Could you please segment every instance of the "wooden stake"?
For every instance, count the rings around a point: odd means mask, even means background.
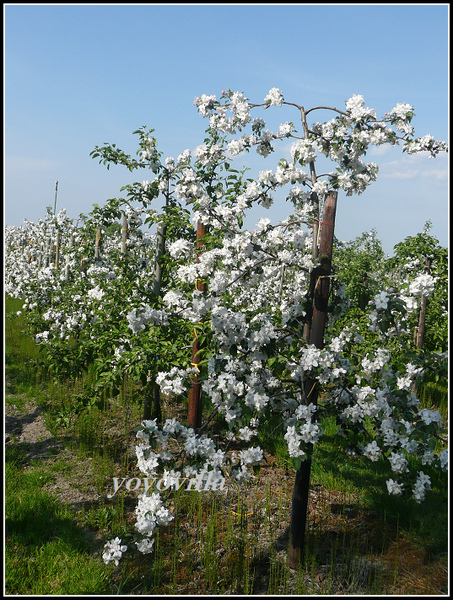
[[[122,240],[121,251],[124,256],[127,252],[128,227],[128,226],[126,214],[123,213],[122,222],[122,227],[121,231],[122,235]]]
[[[56,232],[55,245],[54,243],[55,249],[55,266],[58,270],[59,266],[60,254],[60,232],[58,231]]]
[[[314,270],[313,313],[310,335],[310,343],[315,345],[317,349],[322,349],[327,315],[327,310],[330,287],[330,279],[337,197],[337,192],[330,192],[324,203],[323,220],[321,224],[319,253],[320,265]],[[296,568],[303,560],[304,554],[305,538],[310,482],[312,445],[308,447],[309,456],[307,460],[302,461],[300,468],[297,470],[293,489],[289,552],[289,567]],[[316,379],[308,378],[305,383],[303,392],[306,404],[317,404],[318,388]]]
[[[100,251],[101,231],[101,230],[102,229],[98,228],[96,233],[95,248],[95,259],[100,259],[101,256]]]

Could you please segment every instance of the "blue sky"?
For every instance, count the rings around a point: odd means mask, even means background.
[[[144,170],[131,174],[124,168],[112,166],[109,171],[89,156],[94,147],[110,141],[134,156],[138,145],[132,132],[144,125],[152,129],[165,156],[177,156],[184,150],[202,144],[207,123],[192,104],[195,97],[205,93],[219,96],[224,88],[243,92],[252,101],[261,103],[271,87],[281,88],[285,99],[308,107],[320,104],[344,108],[344,102],[354,94],[363,94],[367,106],[375,108],[380,117],[401,101],[414,105],[416,135],[432,134],[436,139],[448,140],[448,99],[449,4],[380,5],[274,4],[189,5],[167,4],[88,5],[76,4],[28,5],[4,4],[4,215],[6,225],[22,225],[24,217],[34,222],[45,216],[46,206],[54,206],[55,180],[59,182],[57,211],[64,207],[71,218],[90,211],[94,202],[102,205],[107,198],[120,197],[122,185],[151,178]],[[432,233],[445,247],[448,243],[448,158],[445,154],[433,160],[421,155],[408,157],[398,149],[380,149],[366,158],[380,165],[378,180],[362,195],[349,197],[340,194],[335,234],[346,242],[375,227],[387,253],[407,236],[421,232],[427,219],[433,221]],[[276,221],[287,216],[290,206],[280,200],[268,211],[253,214],[247,223],[250,228],[261,215]],[[286,120],[297,121],[298,115],[273,108],[263,114],[270,128]],[[247,154],[242,161],[257,169],[276,168],[277,152],[266,160]],[[330,119],[334,114],[320,113],[315,120]]]

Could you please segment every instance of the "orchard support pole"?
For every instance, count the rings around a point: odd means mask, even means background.
[[[330,281],[337,197],[337,192],[330,192],[325,200],[320,232],[319,265],[312,273],[314,289],[313,298],[313,313],[310,334],[310,343],[315,345],[319,349],[323,349],[323,341],[327,315],[328,300],[330,289]],[[302,462],[296,473],[293,491],[289,551],[289,567],[296,568],[303,560],[304,554],[305,538],[310,480],[312,447],[310,445],[308,458]],[[305,382],[303,391],[306,404],[316,404],[318,395],[317,380],[309,377]]]
[[[97,228],[95,242],[95,259],[98,260],[101,258],[101,250],[100,246],[101,240],[101,228]]]
[[[54,264],[56,269],[60,268],[59,267],[60,257],[60,233],[58,230],[56,233],[54,246],[55,248],[55,253]]]
[[[55,181],[55,189],[54,206],[54,216],[56,213],[57,198],[58,192],[58,181]]]
[[[189,396],[188,423],[195,431],[200,428],[202,411],[201,404],[201,383],[199,382],[196,374],[194,374],[192,386]],[[199,355],[200,345],[199,339],[195,332],[195,335],[192,348],[192,366],[198,369],[198,365],[200,361],[200,353]],[[202,223],[198,222],[196,236],[197,240],[196,244],[198,248],[202,246],[202,239],[206,233],[206,229]],[[205,284],[197,280],[196,283],[196,289],[202,292],[205,290]]]
[[[65,281],[69,281],[70,277],[70,269],[69,260],[70,260],[67,256],[66,260],[65,273]],[[74,243],[74,239],[73,234],[70,234],[69,240],[68,243],[68,249],[72,250]]]
[[[128,229],[128,224],[126,214],[123,213],[122,219],[121,238],[121,253],[126,256],[127,251]]]

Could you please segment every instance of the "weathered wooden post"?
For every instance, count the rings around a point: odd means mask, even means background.
[[[41,268],[43,263],[43,244],[41,243],[40,242],[39,246],[37,258],[37,264],[38,268]]]
[[[55,189],[54,206],[54,216],[56,213],[57,198],[58,192],[58,181],[56,181],[55,184]]]
[[[126,255],[127,251],[127,247],[128,233],[129,229],[128,228],[128,224],[126,215],[123,212],[122,223],[122,227],[121,232],[122,236],[121,253],[125,255]]]
[[[101,240],[101,228],[97,228],[95,242],[95,256],[94,256],[97,260],[101,258],[101,250],[100,246]]]
[[[32,248],[32,240],[30,237],[29,241],[29,245],[28,243],[29,248],[28,253],[28,263],[29,265],[32,261],[31,246]]]
[[[48,267],[50,263],[50,241],[47,237],[45,244],[45,250],[44,267]]]
[[[55,246],[55,259],[54,264],[57,270],[59,268],[60,254],[60,231],[57,231],[56,234],[54,248]]]
[[[330,192],[325,200],[320,231],[319,265],[312,273],[314,293],[313,298],[313,312],[309,342],[315,345],[317,349],[322,349],[327,316],[328,296],[329,298],[333,242],[337,199],[337,192]],[[307,459],[303,461],[296,473],[292,499],[292,509],[290,530],[289,563],[292,568],[296,568],[303,560],[304,551],[311,467],[311,458],[310,453]],[[306,404],[317,404],[318,388],[316,379],[308,378],[305,382],[303,392]],[[312,445],[307,450],[312,453]]]
[[[201,384],[198,380],[197,374],[194,373],[192,385],[189,396],[188,423],[195,431],[200,428],[201,424],[202,409],[201,402]],[[201,360],[199,352],[200,348],[200,342],[196,332],[195,334],[192,349],[192,366],[199,370],[198,366]],[[202,239],[205,235],[207,231],[205,226],[199,221],[197,225],[196,239],[197,239],[196,245],[199,249],[203,244]],[[196,282],[196,289],[202,292],[205,292],[205,284],[198,280]]]
[[[69,258],[70,257],[66,256],[65,277],[65,281],[68,281],[70,278],[70,273]],[[70,250],[73,248],[74,242],[74,238],[72,232],[69,237],[67,248]]]

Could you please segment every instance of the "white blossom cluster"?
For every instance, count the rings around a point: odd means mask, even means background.
[[[411,296],[430,296],[434,290],[436,278],[427,273],[423,273],[418,275],[414,280],[410,282],[408,291]]]
[[[147,554],[152,552],[154,541],[152,536],[157,526],[166,526],[172,521],[174,517],[170,511],[164,506],[160,494],[155,492],[150,495],[144,494],[140,495],[138,499],[138,504],[135,511],[136,515],[136,521],[135,528],[143,537],[137,544],[137,549],[142,553]]]
[[[115,564],[118,567],[119,561],[122,557],[123,553],[127,551],[127,545],[123,545],[120,538],[116,537],[105,544],[104,549],[102,556],[104,563],[107,564],[113,560]]]
[[[137,333],[144,329],[149,322],[159,325],[168,325],[168,316],[165,310],[159,310],[151,308],[149,305],[145,305],[140,308],[134,308],[133,310],[126,314],[126,318],[133,333]]]

